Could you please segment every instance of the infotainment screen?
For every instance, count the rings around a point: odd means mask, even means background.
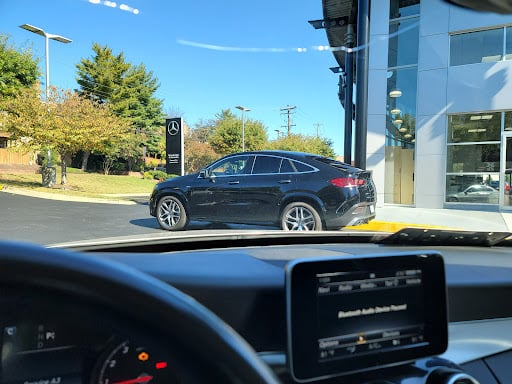
[[[426,253],[377,256],[303,259],[290,262],[286,269],[288,348],[289,368],[295,380],[301,382],[347,374],[403,363],[444,352],[447,346],[447,320],[445,276],[443,259],[439,253]]]

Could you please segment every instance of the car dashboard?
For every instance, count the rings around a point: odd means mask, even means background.
[[[100,280],[88,280],[82,275],[74,276],[68,269],[49,276],[43,271],[55,268],[54,264],[46,265],[29,282],[18,267],[13,270],[2,260],[2,302],[0,313],[2,332],[2,383],[28,383],[47,384],[82,383],[125,384],[150,383],[223,382],[237,381],[229,369],[219,369],[214,345],[207,341],[199,358],[191,351],[204,341],[202,331],[192,328],[182,336],[163,337],[160,333],[189,320],[182,314],[166,314],[162,303],[129,290],[130,280],[125,277],[134,271],[140,271],[186,294],[187,300],[198,302],[235,330],[282,383],[307,382],[378,384],[457,383],[499,384],[512,382],[512,304],[512,262],[509,249],[502,247],[433,246],[429,247],[386,245],[361,240],[353,243],[333,239],[312,242],[305,238],[292,244],[275,242],[267,247],[241,240],[228,248],[212,244],[195,249],[176,249],[172,245],[161,245],[157,253],[151,246],[127,245],[121,249],[94,246],[80,251],[78,265],[82,259],[91,259],[109,266]],[[446,281],[429,281],[429,290],[439,286],[446,294],[446,302],[440,301],[437,306],[446,312],[448,347],[439,353],[405,356],[395,362],[378,364],[390,353],[377,351],[370,367],[354,371],[345,367],[338,374],[299,379],[292,371],[287,273],[290,264],[302,260],[339,260],[395,257],[427,254],[442,255]],[[45,259],[60,255],[73,258],[76,252],[29,247],[18,252],[41,253]],[[443,329],[436,329],[431,338],[442,338]],[[121,271],[118,277],[108,276],[118,265]],[[53,275],[63,279],[57,284],[48,284]],[[436,310],[436,303],[432,303],[428,310]],[[100,298],[99,292],[108,293]]]

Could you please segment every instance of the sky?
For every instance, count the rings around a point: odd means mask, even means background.
[[[65,89],[76,89],[76,64],[85,58],[93,58],[92,46],[94,42],[110,47],[115,54],[123,52],[127,61],[135,65],[143,63],[159,80],[160,86],[156,94],[164,103],[164,111],[167,115],[182,116],[188,125],[193,126],[203,120],[212,119],[224,109],[230,109],[235,113],[242,113],[234,106],[242,106],[251,110],[245,117],[261,121],[266,127],[270,139],[276,139],[277,131],[286,132],[286,116],[281,109],[288,106],[297,107],[293,110],[291,132],[309,135],[319,134],[332,140],[335,154],[343,155],[343,110],[338,99],[338,76],[328,69],[337,65],[332,53],[318,48],[328,45],[325,30],[315,30],[307,20],[322,19],[322,0],[259,0],[248,2],[233,0],[125,0],[119,2],[100,0],[0,0],[0,33],[8,35],[11,43],[20,48],[31,47],[40,61],[43,84],[45,71],[45,42],[43,37],[19,28],[23,24],[29,24],[40,28],[49,33],[63,36],[72,40],[68,45],[50,40],[49,54],[50,66],[50,84]]]

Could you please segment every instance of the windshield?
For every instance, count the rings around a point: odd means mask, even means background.
[[[371,8],[357,10],[357,1],[261,1],[242,3],[233,1],[148,1],[64,0],[50,1],[21,0],[0,2],[0,175],[1,239],[51,244],[108,237],[144,235],[159,236],[170,231],[178,238],[190,231],[222,230],[226,235],[238,230],[394,232],[406,227],[494,232],[512,232],[512,110],[509,102],[512,90],[512,16],[468,10],[439,0],[371,1]]]

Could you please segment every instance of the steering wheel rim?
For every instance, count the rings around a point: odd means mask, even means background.
[[[258,356],[251,346],[228,325],[218,317],[191,297],[163,282],[131,267],[112,261],[99,258],[91,254],[81,254],[68,251],[49,249],[35,245],[0,242],[0,280],[3,284],[43,289],[56,290],[66,294],[70,293],[108,307],[121,314],[127,315],[169,340],[187,347],[190,351],[201,359],[207,359],[213,357],[241,382],[252,384],[278,384],[279,381],[271,370]],[[201,343],[190,343],[190,340],[201,340]],[[133,311],[134,303],[137,303],[137,310]]]

